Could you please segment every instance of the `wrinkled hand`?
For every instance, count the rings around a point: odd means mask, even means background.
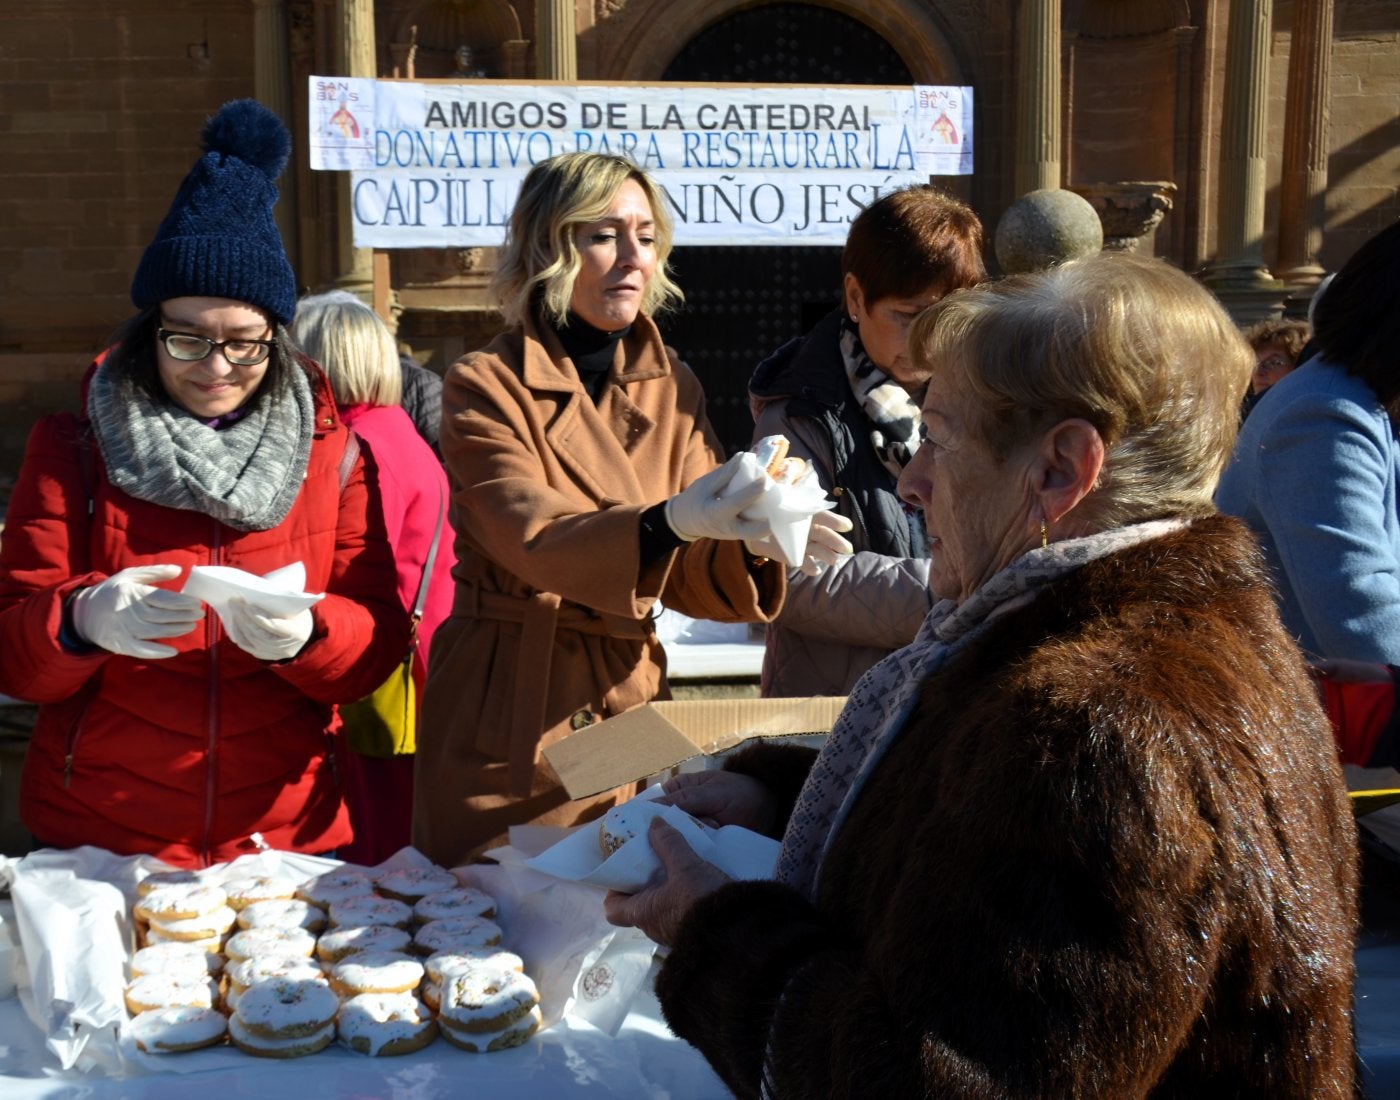
[[[269,661],[287,660],[296,656],[307,642],[313,629],[313,619],[309,609],[303,609],[288,616],[273,615],[259,609],[242,596],[233,596],[228,600],[226,612],[222,619],[224,628],[231,640],[241,649],[260,660]]]
[[[735,825],[763,834],[773,825],[777,809],[768,788],[759,780],[751,776],[719,770],[707,770],[682,774],[666,780],[662,787],[663,793],[656,801],[677,807],[706,824],[715,827]]]
[[[853,525],[851,520],[833,511],[821,511],[813,515],[803,561],[798,568],[807,576],[816,577],[826,568],[835,564],[854,553],[853,545],[841,535],[851,530]],[[763,540],[746,540],[745,544],[749,551],[756,556],[784,560],[776,540],[771,535]]]
[[[197,598],[153,586],[154,582],[171,580],[180,575],[181,567],[172,563],[124,569],[95,585],[78,591],[69,604],[74,629],[84,641],[116,654],[147,659],[163,659],[176,655],[176,648],[156,643],[153,639],[178,637],[188,633],[204,618],[204,607]]]
[[[739,514],[758,500],[765,488],[764,474],[751,463],[746,464],[742,453],[699,478],[667,501],[665,511],[667,522],[678,537],[688,542],[701,538],[724,540],[760,539],[771,535],[771,524],[767,519],[744,519]]]
[[[633,896],[610,890],[603,901],[606,920],[616,925],[637,927],[658,944],[671,945],[685,916],[697,901],[731,880],[723,871],[697,856],[679,832],[660,818],[654,818],[649,828],[648,838],[662,865],[664,877]]]

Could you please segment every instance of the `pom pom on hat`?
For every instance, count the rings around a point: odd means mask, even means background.
[[[281,119],[253,99],[231,101],[206,122],[202,135],[202,146],[206,151],[236,157],[259,169],[271,180],[275,181],[287,164],[291,150],[291,137]]]
[[[227,298],[258,306],[283,324],[289,324],[295,312],[298,288],[272,213],[278,196],[275,181],[289,161],[292,138],[279,117],[253,99],[228,102],[206,124],[201,135],[204,152],[186,177],[138,267],[130,290],[133,303],[142,310],[172,298],[192,296]]]

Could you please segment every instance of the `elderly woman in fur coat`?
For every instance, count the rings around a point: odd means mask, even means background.
[[[670,1026],[699,1048],[738,1096],[1141,1097],[1224,1095],[1313,1098],[1353,1095],[1352,995],[1356,879],[1353,823],[1329,731],[1297,649],[1281,628],[1254,542],[1238,522],[1214,513],[1210,496],[1229,451],[1253,356],[1216,302],[1187,276],[1155,260],[1106,254],[950,295],[914,323],[910,350],[932,373],[922,412],[924,439],[899,486],[926,513],[935,604],[916,639],[863,677],[820,754],[765,744],[732,757],[725,768],[670,781],[669,800],[701,818],[763,830],[783,839],[776,881],[729,882],[662,822],[651,827],[665,877],[636,895],[609,895],[608,916],[671,946],[656,988]]]

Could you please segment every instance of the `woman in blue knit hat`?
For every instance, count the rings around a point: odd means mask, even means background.
[[[297,286],[272,215],[291,137],[277,116],[250,99],[226,104],[204,127],[203,149],[141,261],[131,287],[136,313],[84,379],[83,414],[47,416],[34,427],[9,510],[0,564],[0,691],[41,705],[21,781],[20,816],[39,844],[58,848],[92,844],[124,854],[150,853],[182,867],[222,862],[263,847],[306,852],[330,851],[351,838],[334,760],[334,704],[362,697],[382,681],[408,648],[408,620],[397,595],[393,559],[362,455],[341,422],[325,374],[294,348],[286,329],[296,309]],[[305,567],[304,598],[287,598],[287,582],[252,584],[211,607],[183,589],[195,566],[225,566],[261,577],[285,567]]]

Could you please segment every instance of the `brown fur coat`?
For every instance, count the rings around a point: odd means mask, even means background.
[[[701,1049],[736,1094],[784,1097],[1308,1097],[1351,1097],[1355,1073],[1351,1009],[1356,904],[1355,831],[1329,730],[1294,646],[1282,631],[1255,547],[1235,520],[1212,516],[1178,532],[1086,565],[1003,617],[928,681],[915,716],[870,779],[823,864],[816,906],[777,882],[732,883],[703,900],[688,915],[657,984],[673,1030]],[[733,762],[792,803],[805,762],[766,745]]]

